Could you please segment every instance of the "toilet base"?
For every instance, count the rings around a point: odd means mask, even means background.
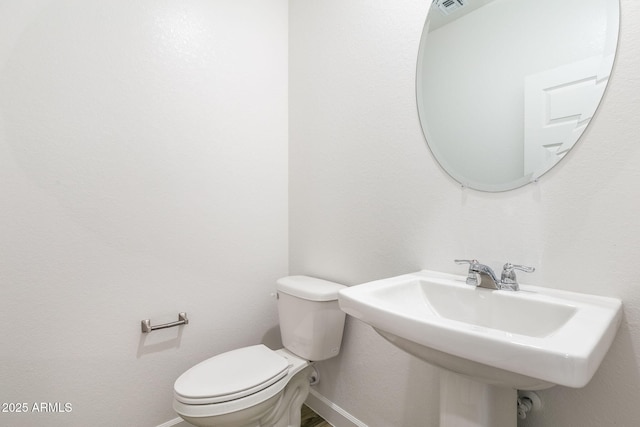
[[[255,427],[300,427],[301,423],[301,414],[302,406],[306,399],[309,393],[311,377],[314,371],[312,367],[308,367],[297,374],[293,376],[283,391],[281,401],[268,416],[264,418],[263,424],[259,424]]]
[[[259,404],[249,408],[225,414],[208,417],[191,417],[183,414],[179,414],[184,420],[193,425],[199,427],[262,427],[260,420],[266,414],[272,411],[275,404],[277,404],[281,397],[281,393]]]

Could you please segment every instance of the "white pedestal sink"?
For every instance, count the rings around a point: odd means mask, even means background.
[[[419,272],[350,287],[339,292],[339,305],[346,313],[369,324],[388,341],[407,352],[443,369],[441,380],[440,427],[516,427],[516,408],[517,390],[537,390],[559,385],[579,388],[587,384],[601,363],[613,340],[621,320],[621,300],[521,284],[520,291],[490,290],[470,286],[465,283],[466,277],[424,270]]]

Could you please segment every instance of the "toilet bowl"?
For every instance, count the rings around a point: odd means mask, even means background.
[[[204,427],[299,427],[301,407],[308,395],[310,380],[314,372],[313,362],[336,356],[340,349],[345,315],[338,307],[337,294],[344,286],[331,282],[305,276],[291,276],[277,280],[278,308],[282,341],[285,348],[272,350],[262,344],[245,347],[214,356],[194,366],[181,375],[174,384],[174,410],[184,419],[195,426]]]

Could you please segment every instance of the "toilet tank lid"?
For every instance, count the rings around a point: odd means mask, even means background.
[[[347,287],[334,282],[302,275],[283,277],[277,281],[277,290],[284,293],[300,298],[313,301],[333,301],[338,299],[338,291]]]

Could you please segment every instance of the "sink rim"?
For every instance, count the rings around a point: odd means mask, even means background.
[[[341,290],[339,294],[339,305],[346,313],[388,333],[429,348],[478,363],[542,380],[546,382],[573,387],[581,387],[587,384],[599,366],[611,344],[621,321],[621,301],[615,298],[584,294],[530,285],[521,285],[518,292],[501,290],[475,289],[465,283],[466,276],[423,270],[417,272],[361,284]],[[511,298],[522,298],[570,305],[576,307],[576,313],[550,336],[538,337],[503,331],[495,328],[483,327],[434,315],[419,316],[386,302],[379,297],[380,292],[399,287],[418,286],[420,280],[437,282],[450,286],[460,286],[463,291],[503,293]]]

